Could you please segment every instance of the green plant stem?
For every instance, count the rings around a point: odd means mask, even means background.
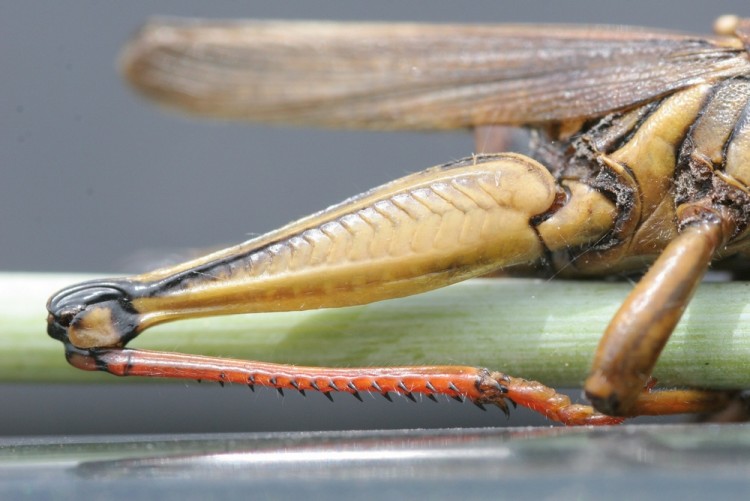
[[[172,323],[150,329],[130,344],[134,347],[308,365],[351,366],[450,364],[482,366],[561,387],[576,387],[585,378],[597,343],[608,322],[632,286],[626,283],[524,280],[514,279],[478,279],[427,294],[369,305],[340,309],[206,318]],[[722,388],[749,388],[750,380],[750,283],[703,283],[657,365],[655,376],[662,385]],[[46,335],[44,306],[48,296],[60,288],[92,277],[79,275],[0,273],[0,381],[70,382],[115,380],[110,377],[76,370],[66,364],[61,344]]]

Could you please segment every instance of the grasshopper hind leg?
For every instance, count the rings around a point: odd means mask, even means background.
[[[470,400],[479,405],[494,404],[506,411],[509,401],[528,407],[567,425],[620,423],[621,419],[603,415],[586,406],[572,404],[568,398],[539,383],[473,367],[455,366],[394,367],[349,369],[306,367],[128,349],[124,345],[152,324],[196,316],[348,306],[427,291],[503,267],[533,262],[552,252],[597,241],[612,228],[616,208],[596,190],[577,180],[558,181],[543,165],[519,154],[477,156],[405,177],[263,237],[189,263],[118,281],[117,288],[90,282],[87,287],[102,294],[75,294],[75,286],[54,297],[67,298],[63,309],[59,300],[50,302],[51,334],[65,343],[69,363],[81,369],[106,371],[116,375],[195,379],[307,391],[390,394],[444,396]],[[131,319],[124,324],[112,308],[123,307]],[[76,335],[82,325],[86,333],[109,332],[108,337]]]

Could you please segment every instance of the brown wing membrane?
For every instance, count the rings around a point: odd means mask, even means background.
[[[518,125],[593,116],[639,103],[695,83],[749,73],[750,65],[745,51],[737,38],[707,38],[621,27],[566,27],[562,26],[370,24],[314,22],[157,20],[144,27],[123,53],[122,66],[129,81],[144,94],[168,106],[197,114],[221,118],[333,127],[383,129],[447,129],[489,124]]]

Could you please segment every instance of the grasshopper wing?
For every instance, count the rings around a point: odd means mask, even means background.
[[[121,61],[126,78],[141,92],[167,106],[200,115],[220,118],[341,128],[444,130],[492,124],[522,125],[591,117],[642,103],[693,84],[750,73],[747,53],[737,37],[700,37],[642,29],[605,26],[506,25],[449,25],[260,21],[155,20],[144,27],[124,51]]]

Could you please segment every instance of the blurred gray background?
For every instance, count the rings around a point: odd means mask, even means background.
[[[118,273],[143,270],[185,250],[236,243],[403,174],[468,155],[473,147],[470,135],[323,131],[195,121],[162,112],[139,99],[122,84],[114,67],[119,48],[147,18],[156,14],[185,16],[460,22],[540,22],[636,24],[708,33],[716,16],[726,13],[749,14],[747,0],[684,1],[680,0],[603,2],[595,0],[547,1],[402,2],[270,1],[159,1],[99,2],[73,0],[0,3],[0,271],[64,271]],[[232,431],[435,426],[488,426],[506,423],[500,412],[483,412],[454,403],[358,402],[344,395],[333,404],[318,396],[281,398],[273,391],[250,394],[247,389],[180,383],[154,385],[128,384],[115,380],[108,387],[0,385],[0,434]],[[510,424],[522,423],[517,412]]]

